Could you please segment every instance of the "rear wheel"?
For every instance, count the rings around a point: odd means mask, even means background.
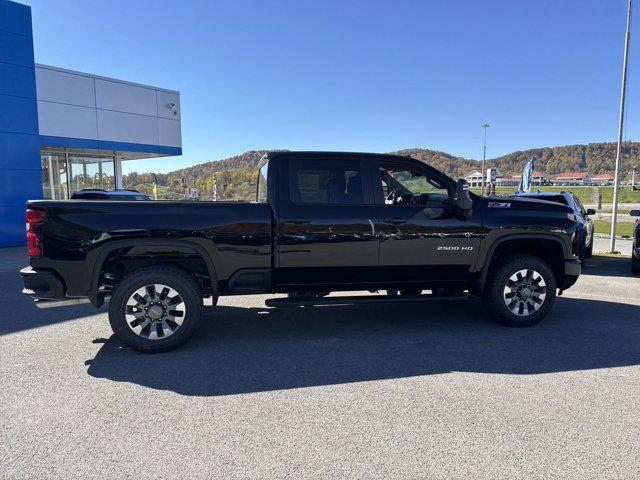
[[[202,295],[195,281],[179,268],[157,266],[144,268],[129,275],[115,288],[109,304],[109,320],[114,333],[126,344],[136,350],[149,353],[165,352],[178,347],[188,340],[201,316],[202,306]]]
[[[556,281],[553,272],[547,263],[537,257],[526,255],[511,255],[500,259],[490,274],[483,298],[483,302],[496,321],[505,325],[522,327],[533,325],[541,321],[551,308],[556,298]]]

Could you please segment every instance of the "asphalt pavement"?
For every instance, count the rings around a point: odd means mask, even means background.
[[[638,478],[640,463],[640,278],[629,275],[629,259],[593,257],[576,285],[559,298],[550,315],[537,327],[519,329],[500,327],[485,317],[478,302],[435,301],[421,304],[281,309],[264,308],[265,296],[223,297],[218,308],[208,307],[192,341],[179,350],[161,355],[144,355],[129,350],[111,335],[104,307],[96,313],[89,305],[40,310],[19,294],[22,285],[16,270],[25,263],[23,249],[0,250],[0,478],[25,479],[86,478],[355,478],[370,479],[443,478]]]

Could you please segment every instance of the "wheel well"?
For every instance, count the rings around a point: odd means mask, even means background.
[[[175,267],[185,272],[196,281],[205,297],[217,293],[217,285],[212,289],[211,274],[208,265],[203,256],[196,249],[184,246],[161,245],[155,246],[136,245],[134,246],[124,246],[113,250],[108,253],[101,266],[97,279],[97,291],[103,295],[108,295],[122,280],[127,274],[145,267],[163,265]]]
[[[564,275],[564,250],[562,245],[557,241],[551,239],[530,238],[526,239],[515,239],[506,241],[498,245],[491,255],[491,259],[484,277],[486,279],[499,258],[512,254],[522,254],[535,256],[546,262],[551,268],[554,273],[557,284],[561,286]]]

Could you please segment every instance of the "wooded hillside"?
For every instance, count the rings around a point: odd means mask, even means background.
[[[250,151],[222,160],[209,162],[178,170],[165,174],[157,174],[158,198],[182,198],[182,178],[189,178],[190,186],[198,188],[200,199],[212,199],[214,189],[214,178],[218,199],[252,200],[255,195],[256,167],[260,159],[266,152],[275,150]],[[515,152],[496,158],[487,160],[487,167],[497,167],[502,174],[520,173],[525,163],[533,157],[536,161],[535,169],[551,174],[567,171],[585,171],[593,174],[613,172],[617,145],[610,142],[576,145],[538,148]],[[399,150],[391,153],[410,156],[429,164],[455,178],[461,177],[473,170],[480,168],[480,161],[455,156],[444,152],[420,148]],[[140,190],[148,194],[152,194],[152,173],[132,173],[123,176],[124,187]],[[621,171],[625,173],[631,170],[632,166],[640,164],[640,142],[625,142],[623,147]]]

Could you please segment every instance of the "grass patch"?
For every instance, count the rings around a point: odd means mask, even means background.
[[[621,235],[632,236],[635,224],[631,222],[618,222],[616,230],[617,230],[617,235]],[[611,222],[604,220],[594,220],[594,225],[595,233],[604,234],[610,234],[611,228]]]
[[[589,204],[593,204],[592,193],[594,187],[588,186],[545,186],[539,187],[533,186],[532,191],[536,190],[557,192],[562,191],[568,191],[573,193],[579,198],[582,203]],[[640,189],[633,190],[631,186],[622,186],[619,190],[619,203],[640,203]],[[613,186],[599,187],[602,197],[602,204],[613,203]],[[509,195],[514,193],[517,187],[513,186],[506,187],[496,187],[496,194],[501,195]],[[473,187],[472,192],[479,194],[481,189]]]

